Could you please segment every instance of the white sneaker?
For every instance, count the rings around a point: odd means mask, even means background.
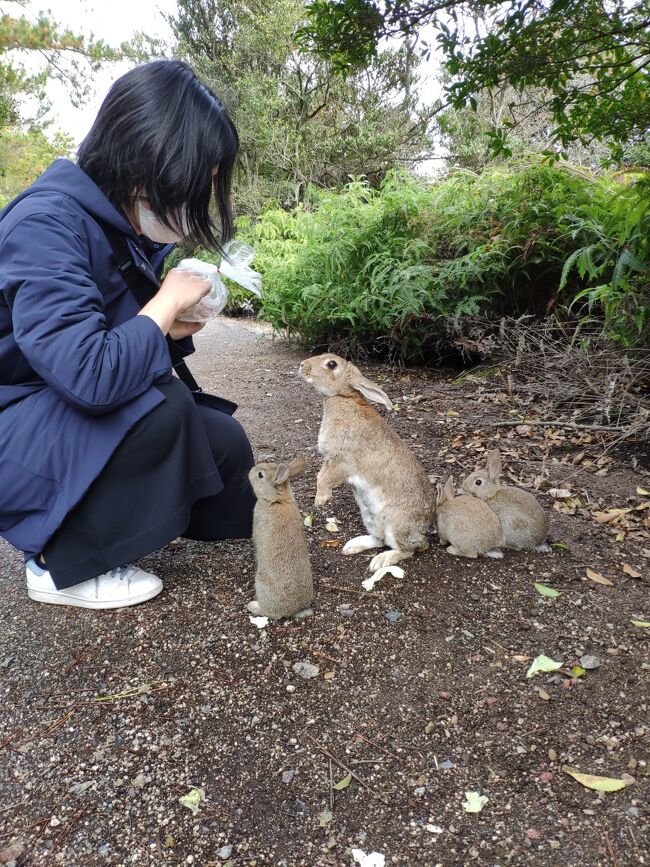
[[[56,588],[49,572],[39,566],[35,559],[30,559],[26,564],[26,571],[28,594],[31,599],[41,602],[95,609],[109,609],[130,606],[149,600],[159,594],[163,587],[162,581],[156,576],[131,565],[121,566],[96,577],[60,590]]]

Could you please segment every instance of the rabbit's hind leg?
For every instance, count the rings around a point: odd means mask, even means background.
[[[384,541],[381,539],[373,535],[362,535],[353,538],[346,542],[342,550],[343,555],[349,555],[384,546]]]
[[[461,551],[457,548],[450,544],[446,549],[447,552],[455,556],[465,557],[471,559],[475,559],[479,556],[476,551],[467,552],[469,551]]]
[[[249,612],[253,615],[258,616],[263,614],[262,610],[258,601],[254,600],[247,604],[247,608]]]

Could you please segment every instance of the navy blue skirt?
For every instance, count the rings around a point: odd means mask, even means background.
[[[81,501],[66,518],[43,552],[46,565],[58,590],[76,584],[155,551],[179,536],[200,540],[213,540],[251,537],[255,497],[248,481],[248,473],[253,464],[252,449],[243,428],[231,415],[195,401],[183,383],[174,378],[170,383],[156,386],[166,399],[137,423],[124,439]]]

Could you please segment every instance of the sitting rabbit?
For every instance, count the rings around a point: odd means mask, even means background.
[[[352,554],[386,545],[392,550],[376,555],[368,567],[373,571],[411,557],[416,550],[427,548],[435,510],[434,493],[423,466],[391,427],[368,402],[375,402],[393,410],[391,400],[380,387],[363,376],[355,365],[336,355],[328,353],[303,360],[300,366],[300,375],[324,396],[324,412],[318,439],[318,448],[324,460],[317,478],[316,506],[323,506],[331,498],[333,489],[345,482],[351,486],[368,534],[350,539],[343,548],[343,554]]]
[[[249,479],[257,498],[253,519],[253,535],[257,564],[255,583],[256,599],[247,605],[249,612],[254,615],[265,615],[274,620],[291,616],[311,605],[314,597],[314,591],[307,542],[305,536],[302,517],[298,509],[289,483],[290,479],[302,475],[307,467],[304,458],[296,458],[288,464],[261,463],[254,466],[249,473]]]
[[[542,552],[547,552],[551,549],[544,543],[549,529],[548,517],[535,497],[531,494],[519,488],[510,486],[505,487],[500,484],[502,465],[499,450],[493,450],[488,453],[486,468],[475,471],[463,481],[463,490],[485,502],[495,513],[500,521],[502,534],[501,543],[503,547],[519,550],[528,550],[532,549]]]
[[[501,527],[495,514],[486,504],[475,498],[468,496],[455,496],[453,481],[450,476],[444,487],[437,485],[437,525],[440,543],[444,545],[450,543],[446,550],[451,554],[475,559],[479,554],[501,559],[504,555],[498,549],[501,537]]]

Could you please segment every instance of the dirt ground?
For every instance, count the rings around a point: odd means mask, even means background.
[[[552,554],[507,552],[503,561],[455,559],[436,544],[406,563],[403,582],[387,575],[370,593],[361,587],[371,555],[342,556],[340,543],[364,531],[350,491],[340,488],[324,511],[313,508],[321,400],[295,373],[302,353],[272,341],[269,331],[246,322],[220,319],[199,336],[193,370],[205,388],[235,400],[259,460],[306,456],[309,472],[294,487],[299,507],[314,520],[307,532],[318,591],[312,616],[256,628],[244,608],[253,595],[254,559],[250,541],[212,544],[178,540],[140,563],[160,575],[166,588],[157,599],[136,608],[97,613],[31,603],[26,596],[22,556],[0,542],[0,865],[351,865],[422,865],[633,865],[650,863],[648,759],[650,517],[650,471],[643,445],[608,450],[599,432],[530,426],[536,407],[521,407],[498,376],[392,369],[370,362],[363,371],[380,382],[399,407],[390,420],[419,456],[432,478],[461,477],[480,462],[485,449],[499,445],[511,478],[531,488],[538,478],[540,500],[551,517]],[[626,787],[614,792],[592,791],[568,774],[567,769],[623,780]],[[563,665],[556,671],[526,677],[533,659],[543,654]],[[317,675],[306,680],[292,670],[297,661],[317,666]],[[466,812],[466,792],[479,793],[481,812]],[[540,595],[535,582],[561,591],[554,599]],[[324,525],[334,516],[341,529],[330,533]]]

